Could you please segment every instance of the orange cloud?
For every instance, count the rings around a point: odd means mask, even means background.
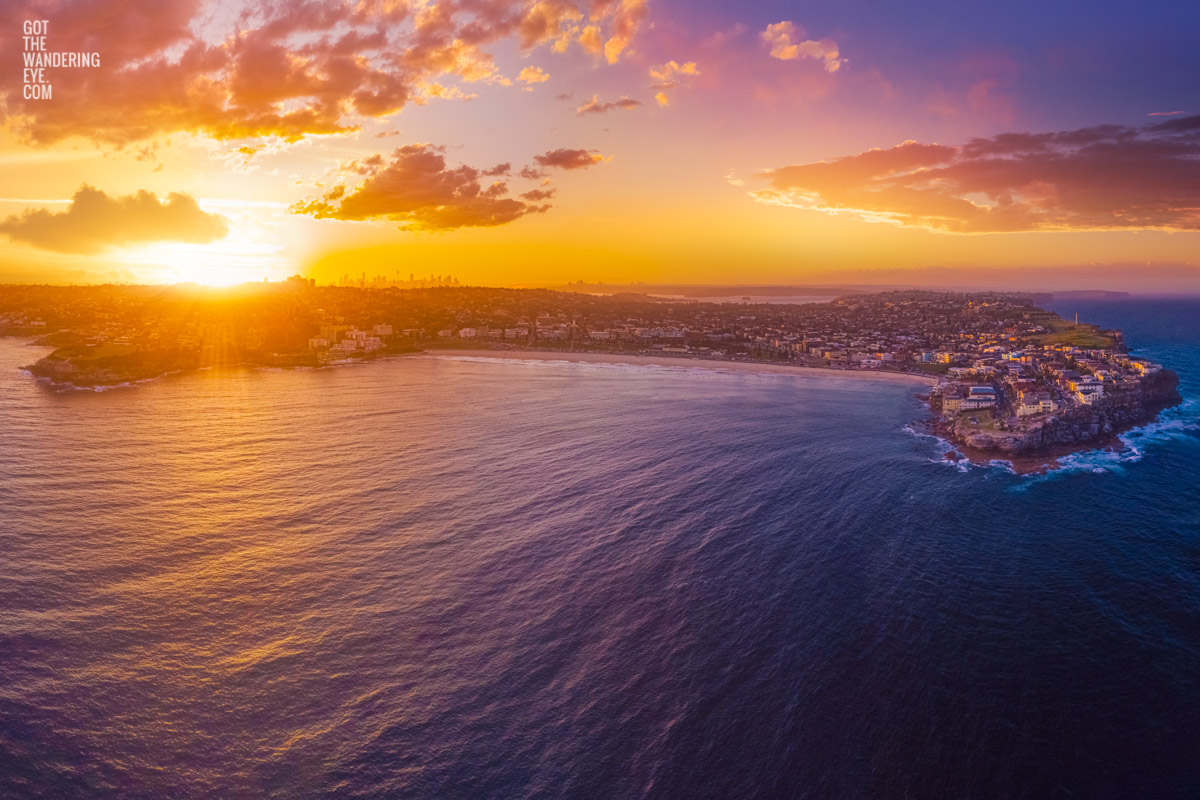
[[[603,39],[601,29],[595,25],[588,25],[582,29],[579,35],[578,40],[581,46],[588,52],[594,55],[600,55],[603,51]]]
[[[163,203],[153,193],[142,190],[133,195],[114,197],[86,184],[77,190],[65,212],[55,213],[42,209],[28,210],[0,221],[0,231],[13,239],[44,249],[63,253],[84,254],[99,252],[109,247],[160,241],[178,241],[192,243],[208,243],[224,237],[228,232],[226,220],[221,216],[204,212],[192,196],[181,193],[171,193]]]
[[[621,0],[616,6],[613,21],[613,35],[604,43],[604,53],[608,63],[613,64],[617,62],[621,53],[630,43],[636,31],[648,13],[647,0]]]
[[[559,148],[534,157],[537,164],[543,167],[551,167],[569,170],[582,169],[590,167],[605,160],[603,156],[596,151],[592,150]]]
[[[684,76],[692,77],[700,74],[697,65],[693,60],[681,64],[674,59],[663,64],[650,67],[649,75],[655,82],[652,87],[656,92],[655,98],[660,106],[669,106],[669,96],[667,92],[677,87]]]
[[[529,84],[540,83],[549,80],[550,75],[537,66],[527,66],[521,70],[516,80]]]
[[[616,101],[600,102],[597,95],[593,95],[590,100],[580,105],[576,110],[577,114],[581,115],[590,114],[599,114],[618,109],[630,110],[640,105],[640,101],[627,97],[622,97]]]
[[[293,142],[308,134],[346,133],[357,130],[363,119],[391,115],[426,96],[431,85],[443,97],[468,96],[447,80],[510,84],[499,72],[486,46],[510,38],[524,51],[546,44],[561,52],[573,40],[594,51],[606,29],[610,34],[603,48],[609,63],[630,43],[647,14],[647,0],[435,0],[422,4],[391,0],[307,0],[293,4],[279,0],[242,0],[214,16],[202,0],[116,0],[77,4],[64,14],[53,0],[19,0],[0,6],[0,29],[19,30],[23,19],[49,18],[54,49],[102,53],[103,68],[78,70],[54,85],[54,102],[24,100],[18,51],[6,51],[0,71],[0,119],[30,143],[51,144],[76,135],[117,146],[176,132],[200,133],[219,140],[275,136]],[[530,85],[549,76],[538,68],[525,68],[518,79]]]
[[[822,60],[827,72],[836,72],[842,64],[837,44],[829,39],[794,41],[794,39],[803,39],[805,31],[790,21],[782,21],[769,25],[759,36],[768,47],[770,56],[780,60],[791,60],[806,58]]]
[[[878,149],[832,161],[787,166],[760,173],[769,186],[751,193],[760,202],[857,216],[863,219],[958,233],[1021,231],[1150,229],[1200,230],[1200,116],[1177,118],[1141,129],[1111,125],[1054,133],[1008,133],[955,146],[906,142],[886,150]]]
[[[485,172],[467,166],[447,167],[441,148],[426,144],[400,146],[388,160],[379,154],[343,166],[343,172],[364,178],[353,190],[343,183],[326,192],[319,199],[294,205],[290,212],[323,219],[360,220],[386,219],[397,223],[401,229],[412,231],[443,231],[466,227],[488,227],[507,224],[527,214],[545,212],[549,205],[532,205],[508,196],[507,183],[498,180],[484,187],[479,178],[508,167],[507,163]]]

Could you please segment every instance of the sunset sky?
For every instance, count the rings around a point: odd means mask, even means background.
[[[1200,291],[1200,2],[895,2],[891,0],[720,3],[713,0],[319,0],[289,3],[233,0],[3,0],[0,23],[0,282],[230,282],[301,273],[325,281],[347,274],[451,274],[466,284],[543,285],[579,280],[708,283],[909,283]],[[98,52],[100,67],[47,69],[51,99],[25,99],[22,30],[26,20],[48,20],[47,51]]]

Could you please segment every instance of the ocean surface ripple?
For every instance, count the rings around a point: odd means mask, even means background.
[[[1123,329],[1138,351],[1178,368],[1187,404],[1127,438],[1126,452],[1085,454],[1048,477],[1020,477],[1002,468],[947,469],[934,440],[905,434],[904,425],[924,414],[912,387],[714,371],[413,357],[354,368],[301,371],[210,370],[102,392],[56,392],[17,370],[41,350],[0,338],[0,798],[1193,798],[1200,778],[1200,304],[1193,301],[1076,302],[1055,309]]]

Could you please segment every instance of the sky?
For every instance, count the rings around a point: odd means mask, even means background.
[[[695,0],[0,0],[0,282],[199,282],[219,284],[303,274],[324,282],[350,276],[450,275],[476,285],[554,285],[574,281],[755,284],[923,284],[1005,288],[1200,291],[1200,4],[1193,2],[908,2],[864,0],[735,3]],[[39,45],[47,52],[97,54],[99,65],[36,69]]]

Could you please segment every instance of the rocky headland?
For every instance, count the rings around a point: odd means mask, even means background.
[[[1131,429],[1154,421],[1160,412],[1181,402],[1178,375],[1169,368],[1139,379],[1135,386],[1105,396],[1093,405],[1077,405],[1040,419],[1034,419],[1018,425],[978,425],[979,417],[963,412],[953,419],[936,423],[936,432],[972,456],[996,458],[1021,457],[1058,457],[1077,450],[1118,444],[1117,435]]]

